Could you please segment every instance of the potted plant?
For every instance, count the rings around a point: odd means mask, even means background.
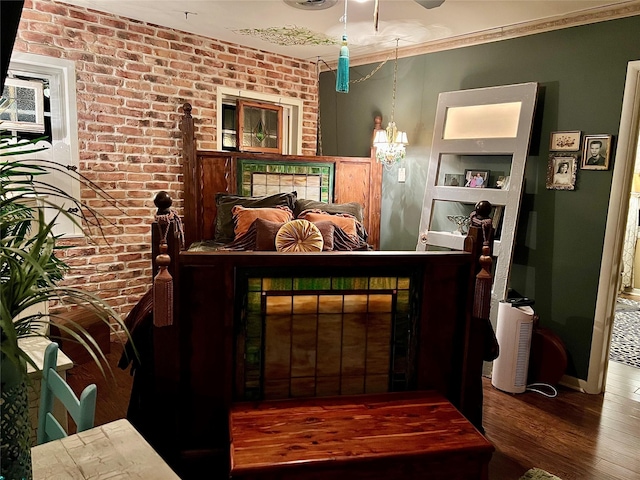
[[[127,330],[116,312],[95,295],[60,283],[69,267],[55,255],[62,248],[52,230],[57,221],[63,214],[82,226],[100,225],[100,219],[93,210],[46,181],[46,175],[54,170],[62,171],[67,169],[47,160],[25,159],[25,155],[41,150],[36,147],[37,140],[19,141],[13,136],[0,136],[0,379],[1,383],[0,420],[1,465],[0,479],[31,479],[30,434],[27,391],[27,362],[37,368],[33,361],[21,348],[20,338],[44,334],[34,327],[46,325],[55,318],[55,314],[29,313],[32,306],[52,301],[92,309],[113,329]],[[99,366],[105,358],[96,341],[79,325],[68,324],[57,326],[86,348]],[[80,214],[74,214],[60,207],[52,200],[57,197],[73,202]],[[105,196],[104,192],[73,170],[66,172]],[[46,210],[55,212],[52,220],[45,220]]]

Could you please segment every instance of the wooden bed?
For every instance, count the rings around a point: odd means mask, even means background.
[[[473,425],[482,430],[482,400],[481,377],[485,318],[489,318],[490,266],[484,265],[484,279],[477,280],[483,232],[472,226],[463,252],[365,251],[297,253],[245,251],[194,252],[181,248],[174,222],[168,223],[166,257],[160,257],[155,265],[168,265],[173,287],[170,321],[156,322],[153,331],[154,367],[152,411],[161,426],[149,434],[153,446],[185,477],[204,468],[214,479],[229,475],[229,411],[236,402],[303,397],[318,397],[435,389],[454,405]],[[196,150],[190,106],[186,105],[182,130],[184,142],[184,235],[187,243],[212,238],[215,221],[215,192],[238,193],[238,162],[244,159],[303,162],[328,162],[334,165],[333,201],[360,201],[365,206],[365,224],[371,244],[379,246],[381,170],[374,158],[311,157],[245,154],[237,152],[205,152]],[[156,223],[152,229],[154,260],[165,231]],[[155,200],[161,214],[169,212],[171,199],[163,194]]]

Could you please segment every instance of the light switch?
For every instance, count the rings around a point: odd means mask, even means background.
[[[398,172],[398,182],[400,183],[404,183],[406,180],[406,169],[403,167],[399,167]]]

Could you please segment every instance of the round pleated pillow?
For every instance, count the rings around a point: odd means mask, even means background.
[[[319,252],[323,250],[323,237],[318,227],[309,221],[305,220],[292,220],[281,226],[276,235],[275,242],[276,250],[280,252]]]

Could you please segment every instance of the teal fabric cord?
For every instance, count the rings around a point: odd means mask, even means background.
[[[336,92],[343,93],[349,93],[349,52],[347,44],[347,37],[345,33],[342,38],[342,44],[338,61],[336,81]]]

